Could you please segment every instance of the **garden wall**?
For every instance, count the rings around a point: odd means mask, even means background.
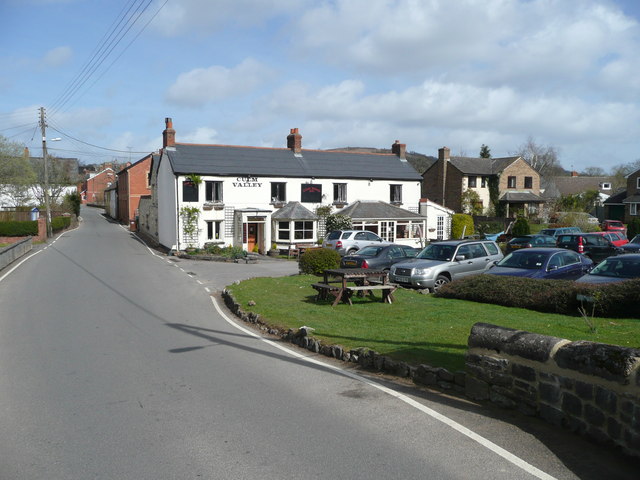
[[[20,240],[19,241],[5,247],[0,248],[0,271],[17,259],[29,252],[32,248],[32,237],[28,237]]]
[[[469,338],[466,365],[465,391],[467,396],[477,400],[488,400],[502,407],[516,409],[528,415],[538,416],[555,425],[564,427],[597,441],[621,447],[627,454],[640,457],[640,350],[585,341],[571,342],[567,340],[477,322],[473,327]]]

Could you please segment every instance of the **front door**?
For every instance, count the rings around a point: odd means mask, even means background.
[[[254,248],[258,243],[258,224],[254,223],[249,223],[247,228],[247,246],[248,252],[253,252]]]

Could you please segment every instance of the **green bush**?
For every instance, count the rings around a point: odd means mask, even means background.
[[[212,255],[220,256],[228,258],[243,258],[248,254],[240,247],[234,246],[230,246],[222,247],[218,245],[212,244],[205,244],[204,250],[207,254]]]
[[[12,237],[29,236],[38,236],[38,225],[37,221],[7,221],[5,222],[0,222],[0,236]]]
[[[65,195],[63,201],[63,206],[68,209],[72,214],[73,212],[76,216],[80,215],[81,202],[81,198],[80,194],[76,191]]]
[[[512,231],[513,236],[517,236],[528,235],[531,233],[530,228],[528,220],[524,217],[518,217],[513,226]]]
[[[460,299],[512,307],[524,308],[544,312],[577,315],[581,303],[577,298],[578,294],[597,298],[595,316],[608,317],[640,318],[640,312],[637,308],[637,293],[640,286],[640,279],[633,279],[619,283],[601,284],[578,283],[567,280],[544,280],[492,275],[476,275],[443,285],[435,295],[439,297]]]
[[[332,249],[321,248],[323,249],[311,249],[302,254],[299,260],[299,268],[301,273],[319,275],[325,270],[339,267],[341,258],[338,252]]]
[[[65,216],[61,216],[59,217],[54,217],[51,221],[51,228],[53,232],[56,232],[64,229],[69,227],[71,223],[71,217]]]
[[[463,214],[454,214],[452,217],[451,235],[453,239],[457,239],[462,238],[464,231],[464,236],[468,236],[473,235],[475,231],[474,226],[473,218],[471,215]]]
[[[628,223],[627,228],[627,236],[630,240],[634,238],[635,236],[640,234],[640,219],[638,218],[634,218]]]

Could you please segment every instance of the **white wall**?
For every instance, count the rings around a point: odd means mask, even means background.
[[[176,244],[177,237],[176,234],[176,219],[177,211],[175,191],[175,176],[172,171],[169,161],[167,157],[163,157],[158,168],[157,179],[158,205],[158,237],[159,243],[169,248]]]

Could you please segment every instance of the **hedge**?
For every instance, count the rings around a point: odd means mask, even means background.
[[[512,307],[524,308],[537,311],[570,315],[579,315],[578,308],[582,305],[577,296],[582,295],[596,299],[595,315],[600,317],[621,318],[640,318],[640,309],[637,308],[640,279],[632,279],[621,282],[605,284],[596,284],[578,283],[567,280],[544,280],[484,274],[461,279],[442,286],[435,295],[439,297],[460,299]]]
[[[336,250],[324,248],[319,249],[311,249],[302,254],[299,260],[299,268],[301,273],[313,274],[318,275],[323,273],[327,269],[339,268],[341,258],[339,254]]]
[[[71,217],[65,216],[62,216],[58,217],[54,217],[51,222],[51,228],[54,232],[62,230],[69,227],[71,223]]]
[[[5,222],[0,222],[0,236],[12,237],[31,236],[38,236],[38,221],[7,221]]]

